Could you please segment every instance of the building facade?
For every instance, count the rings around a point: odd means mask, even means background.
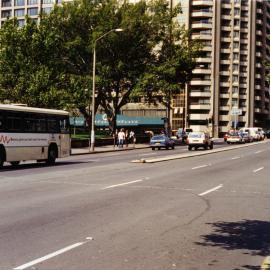
[[[51,10],[55,4],[61,4],[63,0],[0,0],[1,2],[0,11],[0,27],[2,26],[4,22],[7,18],[16,17],[17,17],[19,25],[19,26],[23,26],[25,23],[25,16],[31,17],[32,19],[37,21],[38,23],[39,18],[39,14],[44,13],[48,14]]]
[[[186,20],[187,27],[192,29],[192,38],[200,39],[203,44],[202,56],[197,59],[197,66],[193,72],[193,78],[187,87],[187,103],[186,114],[187,126],[195,130],[209,130],[215,137],[226,132],[232,127],[263,126],[270,117],[269,108],[269,86],[266,77],[267,73],[264,62],[269,62],[270,38],[270,1],[254,0],[182,0],[182,4],[188,11],[189,16]],[[238,115],[233,115],[234,111],[238,111]]]

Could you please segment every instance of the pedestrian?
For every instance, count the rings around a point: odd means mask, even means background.
[[[116,129],[113,135],[114,143],[114,149],[116,145],[118,148],[118,129]]]
[[[120,132],[118,134],[118,146],[119,148],[123,148],[123,146],[125,139],[125,133],[123,128],[121,128]]]
[[[130,143],[133,144],[133,149],[135,146],[136,140],[135,136],[135,133],[132,129],[129,134]]]
[[[128,147],[129,139],[129,133],[127,129],[125,132],[125,141],[126,147]]]

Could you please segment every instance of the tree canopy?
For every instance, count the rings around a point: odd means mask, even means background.
[[[170,11],[167,0],[161,0],[150,2],[141,1],[135,4],[131,4],[125,1],[121,4],[115,0],[80,0],[66,3],[61,6],[56,6],[50,14],[41,14],[39,25],[28,17],[25,26],[19,28],[17,18],[7,20],[0,30],[0,101],[6,101],[24,103],[33,106],[52,108],[79,109],[84,116],[89,118],[88,105],[91,98],[92,78],[93,46],[98,38],[113,29],[121,28],[125,31],[118,33],[112,32],[96,42],[96,88],[97,92],[96,101],[96,108],[101,105],[107,115],[111,130],[115,128],[116,115],[120,112],[121,107],[130,101],[130,97],[135,94],[144,95],[151,99],[157,91],[161,91],[166,98],[167,91],[178,91],[179,87],[189,80],[199,49],[196,42],[192,42],[187,31],[182,28],[173,20],[180,12],[179,5]]]

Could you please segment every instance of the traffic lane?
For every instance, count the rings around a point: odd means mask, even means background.
[[[130,151],[118,151],[106,153],[87,154],[81,155],[71,156],[67,158],[57,159],[55,166],[50,166],[44,163],[37,163],[36,161],[32,161],[22,162],[19,166],[13,167],[7,163],[5,165],[0,171],[1,176],[10,175],[20,175],[23,173],[31,174],[37,171],[47,171],[48,169],[57,171],[62,169],[62,166],[66,166],[66,170],[71,170],[75,167],[79,166],[82,167],[95,166],[99,164],[108,164],[108,162],[113,163],[124,162],[128,162],[132,160],[137,159],[156,157],[169,156],[177,154],[189,152],[186,145],[179,145],[181,146],[176,146],[175,150],[169,150],[163,149],[155,151],[152,151],[151,148],[141,149],[137,149]],[[228,146],[222,142],[218,142],[215,146],[217,148],[224,147]],[[205,151],[203,150],[197,150],[200,151]]]
[[[177,196],[174,195],[173,197],[170,193],[171,200],[175,200],[175,197],[179,198],[177,197],[181,194],[179,194],[179,191],[184,193],[185,195],[185,192],[190,195],[194,196],[193,192],[178,189],[178,188],[170,183],[170,185],[166,187],[163,188],[163,187],[159,185],[159,186],[147,183],[147,185],[143,188],[149,190],[153,190],[155,193],[158,189],[159,192],[160,190],[162,194],[169,192],[167,193],[176,192],[177,194]],[[164,180],[165,179],[161,176],[160,175],[160,171],[158,170],[154,170],[157,171],[157,176],[155,179],[155,183],[159,178],[159,182],[160,180],[162,184]],[[119,203],[121,206],[122,202],[120,202],[115,206],[118,206],[114,208],[109,210],[110,211],[115,212],[115,208],[118,209],[119,207]],[[127,190],[126,188],[128,187],[129,188],[133,186],[128,186],[122,187],[124,186],[119,186],[121,189],[121,191],[124,187],[124,195]],[[201,174],[196,177],[195,177],[194,176],[193,174],[191,178],[196,180],[195,178],[199,178],[197,180],[201,180]],[[205,182],[208,189],[209,183],[207,182],[209,178],[209,176],[207,176],[205,180]],[[189,209],[188,213],[194,213],[196,212],[192,209]],[[140,186],[136,186],[132,188],[141,188],[142,183],[140,181]],[[171,178],[171,177],[170,174],[166,179],[168,182]],[[167,205],[167,199],[168,201],[167,197],[164,202],[163,200],[163,204]],[[130,206],[133,205],[137,200],[136,198],[135,201],[135,202],[130,203],[129,207]],[[102,263],[101,265],[102,265],[100,269],[103,267],[105,267],[107,266]],[[118,186],[117,189],[115,186],[115,189],[109,189],[112,190],[118,190]],[[123,204],[126,204],[126,198],[123,202]],[[118,260],[113,256],[112,260]],[[190,218],[190,220],[194,220],[194,216],[193,218]],[[120,197],[121,193],[120,195],[116,196],[117,198]],[[180,204],[181,206],[181,203],[179,201],[178,208]],[[140,198],[140,202],[144,200]],[[182,206],[184,207],[182,208],[187,209],[187,207]],[[177,169],[177,174],[179,171],[179,169]],[[190,206],[190,203],[188,199],[188,203]],[[191,164],[192,167],[195,164]],[[127,195],[128,198],[131,195]],[[70,269],[66,267],[65,267],[65,269]],[[178,179],[177,177],[176,175],[176,179]],[[182,179],[183,181],[186,179]],[[179,196],[182,198],[183,196]],[[89,224],[91,223],[89,220]],[[55,260],[59,260],[57,259],[55,258]],[[80,269],[84,269],[82,268],[80,267]],[[164,171],[164,167],[163,170],[161,171]],[[183,215],[185,216],[184,212]],[[189,179],[188,179],[189,181],[191,180]],[[191,183],[193,181],[192,179]],[[141,192],[142,191],[138,192],[141,193]],[[141,196],[144,197],[144,196],[145,195]],[[155,205],[157,204],[155,203],[154,203]],[[80,237],[83,238],[83,236]],[[117,256],[117,255],[118,254],[114,255]],[[111,259],[108,260],[111,261]],[[62,263],[63,262],[59,263],[62,264]],[[162,268],[164,266],[163,264]],[[106,268],[102,268],[104,269],[106,269]],[[261,150],[256,150],[259,151]],[[194,170],[193,173],[194,175]],[[105,190],[108,191],[110,190]],[[148,191],[147,194],[148,196]],[[200,205],[202,204],[201,202]],[[196,209],[198,208],[197,206]],[[182,213],[181,216],[182,218]],[[227,268],[222,268],[225,269]],[[202,182],[204,182],[203,180]],[[199,216],[201,216],[200,214]],[[74,252],[76,252],[75,250]],[[50,269],[49,267],[48,269]],[[52,269],[54,269],[53,267]],[[165,269],[164,267],[163,269]],[[182,204],[183,205],[183,202]],[[136,213],[136,210],[135,211]],[[133,214],[132,215],[133,217]],[[106,223],[107,225],[107,222]],[[74,238],[75,240],[75,237]]]
[[[37,201],[37,193],[31,196],[35,199],[30,202],[28,196],[23,199],[31,205],[26,204],[15,213],[10,213],[9,218],[16,217],[15,221],[8,223],[7,216],[4,223],[1,219],[1,231],[6,233],[0,235],[2,239],[6,244],[1,253],[1,268],[5,270],[8,265],[8,259],[14,262],[15,267],[24,264],[28,258],[38,258],[51,252],[62,248],[80,240],[89,237],[99,238],[106,237],[101,241],[107,241],[111,248],[111,240],[108,239],[113,237],[114,232],[120,231],[124,231],[137,222],[145,216],[156,215],[155,212],[159,213],[163,208],[168,208],[168,195],[164,194],[162,200],[160,196],[162,192],[157,192],[154,188],[149,194],[149,191],[141,188],[131,196],[124,190],[119,189],[120,194],[115,193],[111,194],[109,190],[101,189],[98,194],[90,193],[85,187],[78,192],[77,185],[76,188],[77,195],[70,191],[64,189],[64,184],[61,188],[53,187],[38,195],[41,201]],[[40,266],[40,269],[89,269],[89,264],[73,268],[69,260],[69,267],[59,265],[52,260],[53,266],[45,265]],[[39,186],[38,189],[43,189],[46,187]],[[158,200],[153,206],[152,202]],[[73,257],[69,253],[68,258]],[[184,199],[184,195],[179,198]],[[63,190],[63,194],[59,191]],[[50,195],[54,192],[54,196]],[[143,193],[146,192],[147,196]]]

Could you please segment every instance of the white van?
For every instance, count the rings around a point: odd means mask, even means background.
[[[264,132],[262,128],[258,127],[248,127],[246,128],[242,128],[241,127],[240,132],[248,132],[249,134],[253,139],[253,140],[257,141],[264,140]]]

